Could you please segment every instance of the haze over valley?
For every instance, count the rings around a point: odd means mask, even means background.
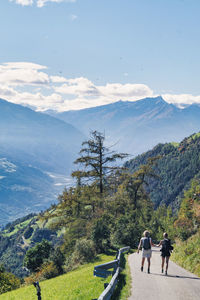
[[[4,224],[17,218],[32,212],[37,212],[48,208],[50,204],[57,202],[57,198],[65,186],[70,186],[73,182],[70,174],[75,167],[73,163],[79,153],[82,142],[88,138],[92,129],[105,133],[106,143],[115,150],[130,154],[130,158],[149,150],[159,143],[174,142],[179,142],[185,137],[199,131],[200,125],[200,107],[194,104],[182,109],[166,102],[160,97],[142,99],[135,102],[123,101],[93,108],[59,113],[55,111],[48,111],[44,113],[34,111],[29,108],[11,103],[1,99],[0,104],[0,186],[1,212],[0,223]]]

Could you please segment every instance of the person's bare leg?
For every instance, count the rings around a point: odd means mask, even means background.
[[[141,267],[141,271],[143,271],[144,264],[145,260],[145,257],[142,257]]]
[[[148,262],[148,273],[150,273],[150,257],[147,258]]]
[[[167,275],[168,268],[169,262],[169,256],[167,256],[166,259],[166,269],[165,274]]]
[[[162,259],[161,267],[162,271],[163,274],[164,267],[165,257],[161,257]]]

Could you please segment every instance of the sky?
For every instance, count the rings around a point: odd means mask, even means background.
[[[167,102],[179,105],[185,104],[200,103],[200,17],[200,0],[195,0],[1,0],[0,7],[0,98],[41,111],[50,109],[62,111],[98,106],[121,100],[126,101],[135,101],[143,98],[161,95]]]

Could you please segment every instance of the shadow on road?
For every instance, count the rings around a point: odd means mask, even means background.
[[[151,275],[161,276],[168,277],[176,278],[185,279],[183,278],[191,279],[200,280],[200,278],[198,277],[190,277],[186,276],[172,275],[169,274],[167,275],[156,273],[151,273]]]

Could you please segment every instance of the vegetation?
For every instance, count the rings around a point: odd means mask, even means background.
[[[0,294],[5,293],[5,292],[10,291],[14,289],[19,288],[20,284],[20,280],[17,277],[10,273],[6,272],[4,267],[1,264],[0,266]]]
[[[195,178],[191,183],[191,187],[184,193],[184,197],[182,201],[177,220],[174,223],[176,231],[176,235],[180,239],[176,241],[176,246],[172,258],[176,261],[182,266],[192,272],[200,276],[200,182],[199,178]]]
[[[113,256],[103,255],[99,255],[95,262],[84,265],[75,270],[68,273],[49,280],[44,281],[40,283],[42,299],[51,300],[62,300],[66,299],[71,300],[80,299],[78,300],[93,299],[98,298],[104,289],[104,283],[109,282],[111,278],[103,279],[98,277],[94,277],[93,274],[94,266],[100,264],[113,260]],[[27,286],[12,292],[0,295],[0,300],[28,300],[26,299],[32,300],[36,299],[36,291],[33,285]]]
[[[139,168],[141,164],[146,164],[149,157],[161,156],[154,168],[155,173],[159,176],[160,180],[148,179],[149,181],[148,192],[150,192],[150,197],[154,204],[155,208],[159,207],[161,205],[172,206],[173,210],[176,211],[178,210],[185,190],[186,190],[190,187],[190,183],[192,179],[199,174],[200,176],[200,158],[199,154],[200,148],[200,134],[196,134],[184,139],[178,146],[172,143],[160,144],[156,146],[153,150],[147,152],[126,163],[125,165],[131,172],[135,172]]]
[[[72,269],[83,270],[82,264],[93,263],[98,254],[107,253],[111,250],[124,246],[137,247],[142,232],[146,229],[150,229],[153,240],[158,241],[166,230],[173,241],[177,241],[173,257],[185,267],[198,274],[200,266],[199,257],[200,194],[200,158],[199,154],[200,138],[199,134],[190,137],[179,144],[169,144],[159,145],[152,150],[126,163],[124,168],[112,164],[119,158],[121,159],[127,155],[111,152],[104,145],[105,136],[95,131],[91,135],[90,140],[83,143],[80,157],[75,161],[84,167],[72,173],[77,179],[77,185],[64,190],[58,198],[58,204],[38,216],[32,215],[8,225],[0,235],[0,256],[3,263],[7,263],[6,268],[12,267],[19,276],[30,275],[24,279],[26,284],[30,284],[34,281],[43,281],[60,275],[64,273],[71,274]],[[127,268],[120,277],[121,287],[127,282]],[[115,299],[120,299],[120,292],[116,290]],[[25,266],[31,274],[27,274],[27,269],[21,269]],[[124,295],[128,293],[125,287]],[[80,294],[84,293],[84,287]]]
[[[72,176],[77,178],[78,184],[81,185],[81,179],[84,178],[90,179],[90,180],[95,182],[99,189],[100,194],[103,194],[103,188],[106,180],[106,176],[114,171],[121,169],[121,168],[111,165],[113,163],[118,159],[122,159],[128,156],[124,153],[116,153],[103,145],[105,144],[105,136],[101,133],[96,131],[92,131],[90,139],[82,143],[82,148],[80,151],[80,157],[73,163],[77,164],[81,164],[83,166],[83,170],[79,170],[72,172]]]
[[[118,283],[116,288],[111,299],[114,300],[120,300],[128,299],[129,295],[130,297],[131,285],[131,278],[130,269],[128,263],[128,259],[127,261],[128,255],[126,254],[127,255],[122,254],[120,265],[120,266],[122,269],[122,270],[119,275],[118,279]]]
[[[25,266],[32,272],[34,272],[38,270],[45,260],[49,258],[51,249],[51,246],[49,242],[45,240],[44,239],[41,243],[37,243],[37,245],[36,246],[29,249],[26,253],[24,261]]]
[[[193,235],[185,241],[177,240],[176,243],[172,256],[172,260],[173,260],[184,268],[197,275],[200,277],[200,231],[199,231],[194,235]]]
[[[25,217],[19,219],[12,223],[6,225],[4,229],[0,234],[0,255],[1,263],[5,266],[6,270],[10,271],[14,274],[19,277],[23,277],[28,275],[27,269],[23,265],[23,261],[26,253],[29,248],[34,246],[39,243],[44,239],[51,241],[53,247],[62,240],[62,233],[60,236],[60,232],[54,232],[45,226],[48,226],[47,222],[41,222],[38,216],[32,214]]]

